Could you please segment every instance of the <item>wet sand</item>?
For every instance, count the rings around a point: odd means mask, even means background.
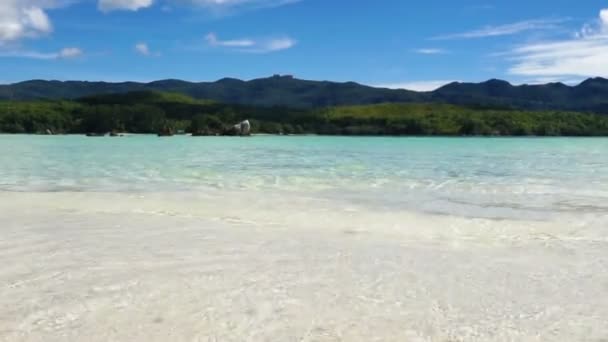
[[[225,191],[203,195],[172,193],[127,194],[123,193],[0,193],[0,328],[0,341],[448,341],[600,341],[608,339],[608,236],[599,217],[548,222],[473,219],[373,209],[294,194],[274,193],[242,193]]]

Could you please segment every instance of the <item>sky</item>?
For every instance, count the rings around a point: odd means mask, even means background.
[[[575,84],[589,77],[608,77],[608,0],[601,0],[423,0],[90,0],[0,0],[0,83],[10,83],[33,79],[146,82],[162,79],[182,79],[192,81],[212,81],[227,77],[251,79],[280,74],[290,74],[303,79],[359,82],[368,85],[419,90],[431,90],[451,81],[478,82],[493,78],[504,79],[514,84],[560,82]]]

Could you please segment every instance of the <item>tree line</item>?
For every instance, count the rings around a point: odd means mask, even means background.
[[[113,132],[148,133],[171,132],[198,135],[217,135],[230,133],[229,128],[242,120],[250,119],[253,133],[286,134],[373,135],[514,136],[608,136],[608,116],[586,113],[551,111],[525,111],[502,108],[457,106],[448,104],[383,104],[360,106],[336,107],[308,110],[283,107],[259,107],[224,104],[211,101],[196,100],[180,94],[153,92],[135,92],[130,93],[94,96],[72,101],[28,101],[24,102],[8,101],[0,102],[0,133],[61,134],[107,133]]]

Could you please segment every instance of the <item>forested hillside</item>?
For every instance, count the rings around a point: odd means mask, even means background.
[[[481,83],[451,83],[433,92],[418,92],[403,90],[376,88],[351,82],[341,83],[335,82],[302,80],[287,76],[274,76],[249,81],[227,78],[214,82],[202,82],[196,83],[177,80],[166,80],[147,83],[128,82],[118,83],[71,81],[67,82],[35,80],[8,85],[0,85],[0,99],[11,100],[67,99],[71,100],[101,94],[126,93],[136,91],[154,91],[178,93],[197,99],[218,101],[217,102],[260,107],[273,107],[277,106],[304,109],[322,108],[336,106],[363,105],[385,103],[446,103],[473,106],[527,110],[562,110],[608,114],[608,80],[600,78],[589,79],[576,86],[570,86],[560,83],[552,83],[541,85],[526,85],[514,86],[505,81],[493,80]]]
[[[0,133],[88,133],[127,132],[135,133],[186,132],[202,135],[224,134],[229,127],[242,120],[251,119],[253,133],[294,134],[313,133],[317,134],[362,135],[492,135],[511,136],[526,135],[549,136],[591,136],[608,135],[608,116],[564,111],[528,111],[502,108],[426,103],[392,103],[358,106],[342,106],[307,109],[283,107],[251,106],[227,104],[210,100],[200,100],[177,93],[142,91],[127,93],[84,97],[73,101],[53,101],[49,100],[27,101],[0,101]]]

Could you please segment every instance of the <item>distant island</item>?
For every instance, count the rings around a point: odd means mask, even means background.
[[[190,133],[194,135],[215,135],[230,134],[230,127],[243,120],[250,119],[252,133],[287,134],[368,135],[515,136],[608,136],[608,80],[598,78],[590,79],[576,86],[568,86],[560,83],[514,86],[504,81],[492,80],[481,83],[451,83],[433,92],[419,92],[368,87],[361,84],[309,81],[278,75],[273,77],[249,81],[226,79],[209,83],[196,83],[174,80],[140,83],[32,81],[0,86],[0,133],[69,134],[102,134],[112,132],[151,133],[157,134]]]
[[[0,85],[0,100],[46,100],[68,99],[72,100],[94,95],[149,91],[179,93],[200,100],[211,100],[222,103],[252,106],[272,107],[276,106],[302,109],[387,103],[447,103],[468,106],[498,107],[525,110],[559,110],[608,114],[608,80],[601,78],[591,78],[575,86],[569,86],[562,83],[551,83],[539,85],[523,85],[515,86],[505,81],[495,79],[480,83],[450,83],[432,92],[420,92],[370,87],[352,82],[341,83],[337,82],[302,80],[289,75],[276,75],[271,77],[246,81],[230,78],[226,78],[213,82],[190,82],[178,80],[164,80],[147,83],[127,82],[118,83],[75,81],[55,81],[33,80],[7,85]]]

